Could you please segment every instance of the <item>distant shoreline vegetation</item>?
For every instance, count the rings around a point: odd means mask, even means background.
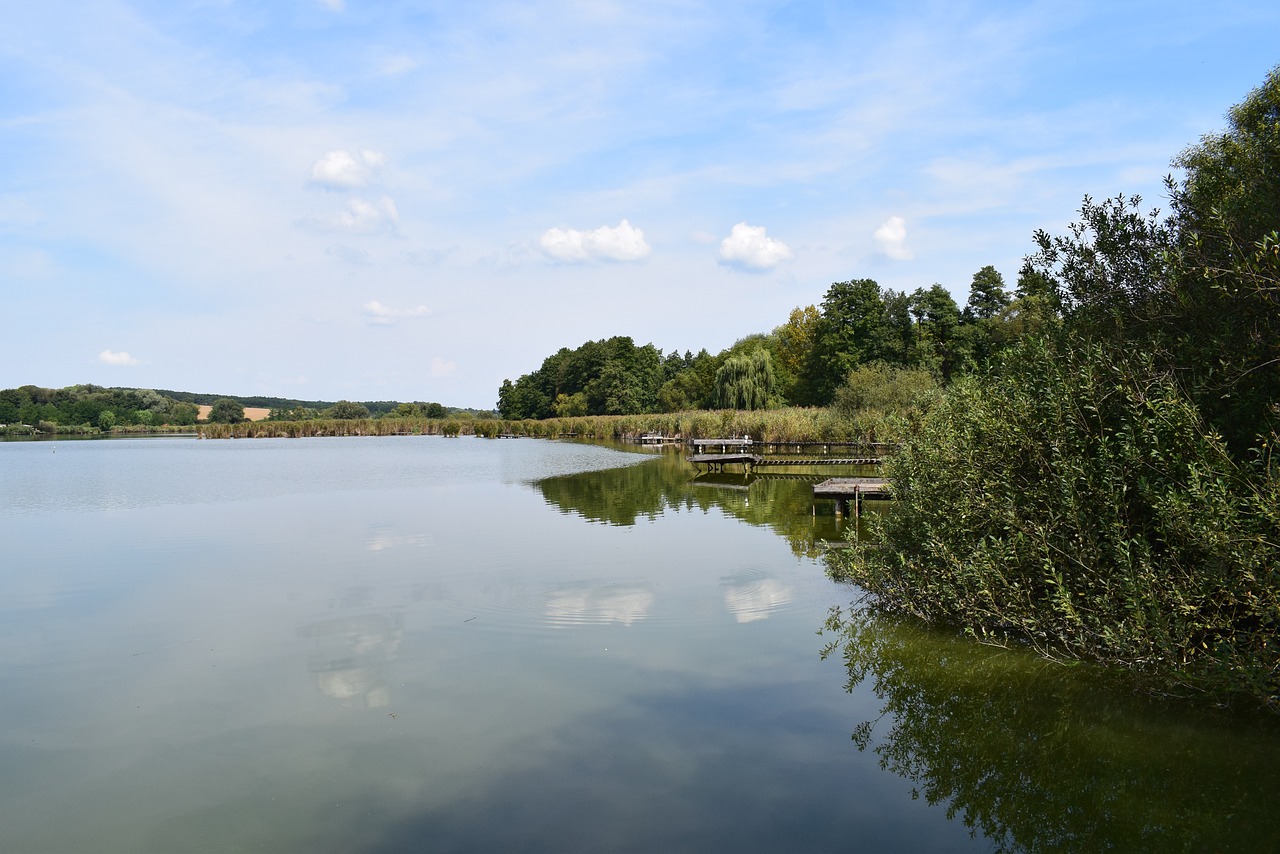
[[[388,417],[399,418],[491,418],[493,411],[446,407],[436,402],[350,401],[326,402],[255,396],[243,397],[83,384],[56,389],[28,385],[0,390],[0,437],[190,432],[208,422],[238,423],[249,419],[275,421],[346,420]]]

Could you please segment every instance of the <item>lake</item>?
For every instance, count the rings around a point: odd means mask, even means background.
[[[827,580],[821,557],[844,521],[811,503],[806,479],[699,477],[678,455],[545,440],[412,437],[212,441],[162,438],[0,442],[0,850],[69,852],[715,851],[1280,850],[1280,727],[1268,717],[1142,697],[1106,674],[983,646],[860,612],[856,589]]]

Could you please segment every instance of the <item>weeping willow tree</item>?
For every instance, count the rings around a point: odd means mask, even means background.
[[[760,347],[749,354],[728,358],[717,372],[715,382],[715,402],[717,408],[747,410],[768,408],[775,392],[775,378],[771,356],[767,350]]]

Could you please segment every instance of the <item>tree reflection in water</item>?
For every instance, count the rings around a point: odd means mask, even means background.
[[[827,542],[842,542],[845,520],[834,517],[832,504],[821,503],[815,516],[811,484],[830,474],[750,477],[737,473],[701,475],[683,459],[683,452],[669,450],[635,466],[544,479],[536,483],[548,503],[563,512],[578,515],[591,521],[620,526],[633,526],[639,519],[652,520],[667,512],[707,512],[714,508],[752,525],[769,528],[785,538],[796,556],[818,557]],[[851,469],[840,474],[865,473]]]
[[[1280,851],[1280,827],[1275,806],[1280,800],[1280,727],[1274,719],[1188,707],[1187,703],[1139,697],[1096,667],[1059,665],[1021,651],[991,647],[864,611],[843,612],[834,609],[824,632],[831,642],[823,655],[841,655],[848,674],[848,692],[867,684],[883,704],[879,719],[858,724],[852,737],[859,750],[874,749],[883,767],[914,783],[915,792],[990,839],[1003,851],[1185,850],[1190,851]]]
[[[1280,799],[1280,723],[1272,718],[1207,710],[1185,702],[1144,698],[1103,670],[1086,665],[1064,666],[1022,651],[985,646],[964,638],[858,610],[834,613],[824,632],[831,643],[825,654],[843,656],[849,692],[872,690],[882,706],[879,717],[856,725],[852,737],[859,750],[873,749],[882,767],[914,783],[917,795],[946,810],[1003,851],[1180,850],[1185,851],[1280,850],[1280,828],[1275,805]],[[548,504],[597,523],[627,526],[668,513],[716,509],[750,524],[768,527],[788,540],[795,554],[816,557],[845,533],[827,506],[813,516],[810,479],[749,478],[739,474],[697,477],[678,454],[667,453],[633,467],[541,480],[537,484]],[[741,621],[786,599],[786,593],[737,577],[725,580],[726,604]]]

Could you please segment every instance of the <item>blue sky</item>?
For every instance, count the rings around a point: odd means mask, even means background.
[[[1034,230],[1064,231],[1084,195],[1138,194],[1160,206],[1171,157],[1209,131],[1279,62],[1280,5],[1261,2],[894,3],[866,2],[384,2],[372,0],[69,2],[7,3],[0,32],[0,387],[84,383],[296,398],[432,400],[458,406],[493,407],[499,382],[532,370],[555,349],[618,334],[668,350],[717,350],[785,322],[792,307],[818,303],[830,282],[865,277],[906,292],[940,282],[963,304],[974,271],[993,263],[1011,285]]]

